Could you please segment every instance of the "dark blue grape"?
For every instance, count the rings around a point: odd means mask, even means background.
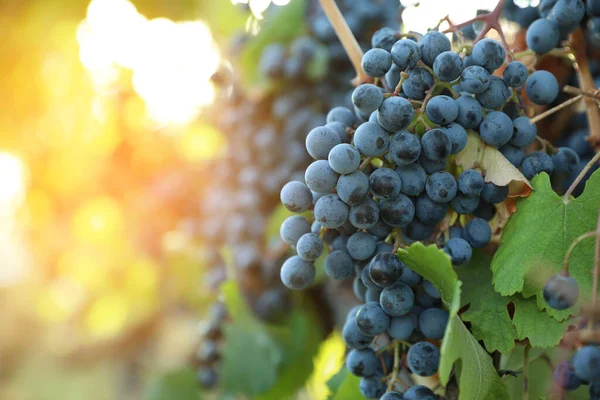
[[[312,194],[309,188],[304,183],[297,181],[287,182],[282,189],[280,193],[280,199],[285,208],[293,212],[301,213],[308,210],[312,204]]]
[[[388,333],[393,339],[398,340],[408,340],[411,336],[415,329],[413,318],[409,315],[403,315],[405,316],[396,317],[392,318],[390,325],[388,329]]]
[[[358,350],[354,349],[348,353],[346,360],[346,368],[353,374],[360,377],[368,377],[373,375],[376,373],[379,360],[373,350],[369,349]]]
[[[329,165],[328,161],[324,160],[317,160],[308,166],[305,173],[305,181],[307,186],[313,191],[320,193],[330,193],[336,186],[339,176]]]
[[[554,381],[556,382],[557,386],[564,390],[572,391],[578,388],[581,384],[581,380],[577,376],[574,369],[573,364],[569,361],[561,361],[557,366],[554,371]]]
[[[467,264],[470,260],[472,256],[472,249],[469,243],[465,240],[461,238],[457,237],[456,238],[452,238],[446,243],[444,247],[444,251],[451,257],[453,265],[462,265]]]
[[[296,245],[296,250],[299,256],[303,259],[307,261],[315,261],[321,254],[323,250],[323,243],[321,239],[318,234],[308,233],[301,236]]]
[[[557,0],[555,4],[548,15],[547,19],[557,23],[561,29],[566,29],[570,32],[576,29],[583,18],[585,14],[585,6],[582,0]]]
[[[465,148],[467,143],[467,139],[468,139],[466,130],[459,124],[453,122],[441,128],[443,132],[447,135],[451,142],[452,147],[451,154],[457,154]]]
[[[368,232],[380,239],[384,239],[391,233],[392,229],[392,227],[390,226],[381,219],[374,225],[374,226],[368,229]]]
[[[447,163],[446,159],[435,160],[431,160],[423,154],[418,159],[419,166],[420,164],[427,174],[431,174],[445,170]]]
[[[522,149],[511,144],[506,144],[498,149],[509,162],[519,169],[525,157],[525,153]]]
[[[484,68],[477,65],[473,65],[468,67],[463,70],[460,77],[460,81],[461,89],[471,94],[479,94],[486,90],[489,86],[490,82],[490,73]]]
[[[409,225],[405,227],[403,231],[406,236],[414,241],[418,241],[428,239],[433,233],[433,227],[429,225],[423,223],[415,218]]]
[[[477,42],[473,47],[471,56],[476,64],[481,66],[492,72],[501,66],[504,62],[506,57],[506,53],[502,45],[498,42],[492,39],[485,38]]]
[[[368,348],[372,341],[374,337],[363,334],[358,328],[356,322],[356,315],[347,320],[342,330],[342,337],[344,341],[350,348],[359,350]]]
[[[558,152],[552,155],[552,159],[554,167],[557,171],[567,173],[574,173],[577,169],[577,167],[580,161],[579,156],[575,151],[567,147],[559,147]]]
[[[354,278],[353,283],[353,292],[358,299],[362,302],[364,302],[365,301],[367,288],[364,284],[360,276],[358,276]]]
[[[395,198],[390,200],[385,200],[380,203],[380,217],[389,225],[395,227],[400,227],[408,225],[413,220],[415,213],[415,208],[411,200],[405,195],[402,194]]]
[[[560,35],[558,23],[544,18],[540,18],[532,23],[527,30],[526,41],[529,48],[537,53],[542,54],[548,53],[558,45]]]
[[[564,310],[573,307],[577,301],[579,294],[579,289],[576,281],[571,277],[558,274],[550,278],[549,278],[544,287],[543,292],[544,298],[550,307],[559,310]]]
[[[501,107],[511,96],[511,92],[509,88],[503,79],[493,75],[490,76],[489,85],[487,89],[481,93],[475,96],[476,98],[483,107],[487,109],[496,109]]]
[[[598,382],[590,382],[589,387],[590,400],[600,400],[600,381],[596,381]]]
[[[431,199],[424,193],[417,198],[415,208],[415,214],[418,219],[422,222],[429,225],[434,225],[443,220],[446,215],[448,208],[448,203],[439,203],[435,202]]]
[[[422,312],[419,318],[419,329],[427,339],[441,339],[443,338],[448,321],[449,315],[447,311],[437,308],[430,308]]]
[[[364,334],[370,336],[376,336],[386,331],[390,324],[390,318],[377,302],[370,302],[363,305],[357,313],[356,322],[358,329]]]
[[[438,370],[440,358],[440,352],[438,348],[432,344],[427,342],[419,342],[411,346],[407,354],[407,362],[410,369],[414,374],[421,376],[433,376]]]
[[[528,76],[528,71],[526,66],[522,63],[518,61],[513,61],[508,64],[504,70],[503,74],[503,78],[506,83],[509,87],[518,88],[525,84]]]
[[[444,160],[449,156],[452,150],[452,144],[445,132],[441,129],[433,129],[426,132],[421,139],[422,153],[429,159],[433,161]]]
[[[478,196],[483,189],[484,185],[484,181],[482,176],[480,172],[476,170],[472,169],[467,169],[461,173],[457,180],[458,190],[462,193],[468,196]]]
[[[437,397],[432,390],[424,386],[420,385],[415,385],[406,391],[404,395],[404,400],[437,400]]]
[[[532,179],[536,175],[542,172],[546,172],[549,176],[552,174],[554,168],[553,164],[552,159],[549,155],[541,151],[537,151],[530,154],[525,158],[522,164],[522,171],[524,176],[528,179]]]
[[[369,76],[375,78],[382,77],[388,72],[391,67],[392,63],[392,59],[391,55],[388,51],[381,49],[377,48],[373,48],[366,52],[363,56],[361,64],[364,72]]]
[[[353,259],[358,260],[366,260],[370,258],[375,251],[376,245],[376,240],[371,234],[364,232],[356,232],[349,238],[347,244],[348,252]]]
[[[430,176],[427,181],[426,188],[427,195],[434,201],[440,203],[448,203],[454,198],[457,192],[457,183],[453,176],[447,172],[436,172]]]
[[[414,304],[414,294],[411,288],[407,285],[401,282],[397,282],[383,289],[380,298],[380,303],[383,310],[389,315],[393,317],[397,317],[405,315],[411,310]]]
[[[280,235],[283,241],[291,246],[295,246],[299,239],[305,234],[310,233],[310,226],[304,217],[300,216],[290,216],[281,224],[280,231]]]
[[[319,198],[315,204],[314,211],[315,219],[321,223],[325,228],[337,228],[343,225],[347,221],[349,212],[348,206],[336,195],[326,195]]]
[[[401,181],[399,175],[394,170],[387,168],[379,168],[370,175],[369,180],[370,187],[372,194],[381,199],[391,199],[396,197],[400,194],[401,188]]]
[[[414,111],[412,106],[408,100],[398,96],[390,97],[384,100],[379,108],[378,117],[378,121],[382,128],[391,132],[396,132],[406,128],[412,121],[414,115]]]
[[[445,51],[437,56],[434,61],[433,66],[433,70],[436,77],[441,80],[447,82],[451,82],[457,79],[460,75],[463,69],[463,64],[462,60],[458,54],[454,52],[450,51]]]
[[[325,126],[330,129],[331,129],[336,132],[336,133],[339,137],[341,143],[345,143],[348,142],[348,135],[346,131],[346,127],[343,123],[335,121],[333,122],[327,123]]]
[[[428,31],[419,42],[419,48],[421,52],[421,58],[425,64],[431,67],[433,64],[436,57],[442,53],[451,50],[451,44],[449,39],[442,33],[438,31]]]
[[[364,378],[364,377],[360,379],[359,388],[361,394],[365,397],[369,399],[380,398],[385,392],[387,388],[386,384],[380,380],[380,377],[374,376],[375,377]]]
[[[400,70],[404,70],[415,67],[417,63],[421,57],[421,52],[419,47],[415,41],[408,39],[401,39],[394,43],[391,49],[391,53],[392,59],[394,63]]]
[[[557,97],[559,90],[558,82],[557,81],[553,74],[547,71],[539,70],[531,74],[527,80],[526,85],[526,91],[527,95],[532,102],[538,105],[547,105],[553,102]]]
[[[421,144],[419,138],[415,135],[403,130],[394,135],[391,140],[389,146],[389,152],[392,159],[397,165],[404,165],[414,163],[418,158],[421,153]]]
[[[388,252],[376,255],[371,261],[368,266],[368,273],[373,283],[379,287],[386,287],[391,285],[401,277],[404,265],[398,258],[396,255]]]
[[[401,70],[396,64],[393,64],[391,68],[385,76],[385,80],[388,86],[391,90],[395,90],[395,89],[399,83],[401,78],[400,76]]]
[[[575,373],[580,380],[588,382],[600,381],[600,347],[592,345],[586,345],[578,350],[573,357],[573,362]]]
[[[392,48],[397,39],[396,36],[397,32],[393,29],[388,27],[384,27],[376,31],[373,35],[371,41],[371,48],[380,48],[385,50],[389,52]]]
[[[336,250],[327,255],[325,259],[324,265],[326,274],[330,277],[337,280],[341,280],[349,278],[353,275],[353,261],[349,254],[344,251]]]
[[[315,267],[313,263],[304,260],[298,256],[293,256],[286,260],[283,265],[280,272],[281,280],[285,286],[291,289],[298,290],[304,289],[310,286],[314,281],[316,274]]]
[[[491,182],[485,183],[481,195],[482,199],[486,202],[492,204],[497,204],[502,202],[508,197],[509,193],[509,186],[498,186]]]
[[[600,16],[600,1],[598,0],[586,0],[586,10],[590,13],[595,16]]]
[[[384,98],[381,89],[374,85],[370,84],[362,84],[355,89],[352,94],[352,102],[355,107],[359,110],[364,113],[371,113],[379,108]]]
[[[483,115],[480,103],[472,97],[467,95],[463,95],[456,100],[459,109],[459,113],[456,122],[462,126],[466,129],[472,129],[478,126],[483,118]]]
[[[402,193],[408,196],[416,196],[424,191],[427,177],[426,173],[420,165],[416,163],[405,165],[399,165],[396,170],[402,182],[401,193]]]
[[[480,200],[479,196],[468,196],[461,193],[457,193],[457,195],[451,200],[450,204],[453,210],[457,212],[458,214],[462,214],[466,215],[471,214],[476,210],[479,205]]]
[[[434,85],[434,78],[428,70],[422,67],[418,66],[407,70],[408,75],[407,79],[403,82],[402,87],[403,92],[410,98],[416,100],[423,100],[426,96],[426,92]]]
[[[458,117],[458,106],[453,98],[443,95],[433,97],[429,100],[426,106],[426,114],[429,119],[436,124],[445,125],[452,123]]]
[[[316,160],[326,160],[331,149],[335,146],[341,143],[339,136],[335,131],[325,126],[319,126],[310,131],[307,136],[305,143],[308,153]]]
[[[360,152],[353,146],[346,143],[341,143],[332,148],[327,159],[332,170],[339,174],[350,174],[357,170],[360,164]]]
[[[360,203],[352,206],[349,213],[349,220],[353,226],[359,229],[368,229],[374,226],[378,222],[380,215],[379,206],[372,198],[367,198]]]
[[[203,388],[208,389],[212,389],[217,385],[218,381],[218,375],[216,371],[213,367],[205,366],[201,366],[198,370],[196,375],[196,379],[198,380],[199,385]]]
[[[525,147],[530,145],[535,139],[537,135],[537,128],[535,124],[531,124],[529,117],[519,117],[513,120],[513,125],[514,129],[513,136],[510,142],[513,145],[519,147]]]
[[[388,148],[390,138],[389,133],[382,128],[378,123],[366,122],[359,126],[354,135],[354,144],[361,154],[370,157],[377,157],[382,155]]]
[[[336,188],[338,196],[346,203],[350,205],[355,205],[361,203],[365,198],[369,190],[369,181],[366,175],[362,171],[358,170],[349,174],[340,176],[337,182]]]
[[[467,240],[472,247],[477,248],[481,248],[485,246],[490,242],[492,233],[488,222],[483,219],[479,218],[474,218],[465,225],[463,234],[466,241]]]
[[[403,395],[397,392],[387,392],[379,399],[382,400],[404,400],[404,399]]]
[[[338,122],[342,123],[347,127],[352,127],[356,121],[356,118],[353,112],[349,109],[345,107],[336,107],[331,109],[327,115],[326,120],[327,123]]]
[[[481,124],[479,129],[481,137],[485,143],[495,147],[499,147],[507,143],[511,140],[513,133],[513,123],[510,118],[502,112],[496,111],[492,111],[486,115]]]

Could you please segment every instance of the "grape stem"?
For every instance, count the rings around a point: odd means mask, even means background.
[[[589,92],[593,93],[597,90],[590,72],[588,64],[588,60],[586,50],[587,41],[583,32],[580,28],[570,34],[570,42],[575,55],[575,62],[574,66],[581,85],[581,89],[585,92]],[[600,110],[594,98],[585,97],[587,115],[590,135],[587,139],[596,151],[600,151]]]
[[[529,381],[528,383],[529,367],[529,353],[530,347],[531,346],[527,345],[524,350],[524,369],[523,374],[524,372],[523,391],[524,389],[523,396],[523,400],[528,400],[529,396],[528,391]]]
[[[594,92],[587,92],[580,89],[572,86],[567,85],[562,89],[565,93],[581,95],[588,97],[590,97],[596,100],[600,101],[600,97],[599,90],[595,90]]]
[[[393,367],[387,388],[388,392],[393,390],[394,383],[398,374],[400,367],[400,342],[396,341],[395,340],[393,344],[394,352],[394,362]]]
[[[563,273],[564,277],[569,275],[568,270],[568,266],[570,257],[572,252],[577,245],[581,243],[585,239],[597,236],[599,234],[595,231],[591,231],[583,234],[574,239],[566,253],[565,256],[563,263]]]
[[[572,193],[584,177],[594,164],[600,160],[600,152],[598,152],[588,163],[582,170],[574,181],[568,189],[564,196],[563,200],[566,204],[570,201],[569,197],[570,197]]]
[[[361,64],[363,54],[362,50],[334,0],[319,0],[320,3],[327,17],[331,23],[351,62],[356,72],[356,77],[352,82],[357,86],[370,80],[369,77],[363,72]]]
[[[552,108],[547,110],[531,119],[529,123],[534,124],[558,111],[567,107],[575,103],[585,97],[581,94],[580,94]]]

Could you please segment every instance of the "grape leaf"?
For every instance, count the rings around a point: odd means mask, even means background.
[[[473,168],[477,166],[481,167],[485,173],[484,176],[486,182],[492,182],[499,186],[503,186],[510,185],[511,194],[516,195],[525,195],[529,192],[524,186],[531,188],[531,184],[520,171],[505,158],[496,148],[486,145],[478,134],[469,129],[467,144],[464,150],[459,153],[456,158],[456,164],[465,169]]]
[[[201,399],[195,374],[193,370],[188,368],[169,372],[153,383],[148,390],[147,399],[152,400],[169,400],[173,399],[184,400],[199,400]]]
[[[435,245],[425,246],[420,242],[416,242],[406,248],[398,250],[398,256],[409,268],[418,273],[431,282],[440,292],[443,300],[447,307],[451,306],[455,288],[458,278],[452,267],[451,260],[449,256],[443,251],[436,247]]]
[[[595,229],[600,201],[600,172],[595,172],[589,180],[582,195],[576,199],[572,198],[566,201],[552,190],[548,175],[543,173],[535,177],[532,182],[535,189],[529,197],[517,200],[517,210],[505,227],[500,246],[492,261],[493,283],[496,290],[503,295],[511,295],[521,291],[524,297],[537,296],[538,307],[557,319],[562,320],[576,312],[576,307],[561,311],[553,309],[545,303],[542,293],[543,287],[548,277],[561,271],[566,250],[577,236]],[[569,272],[580,285],[580,299],[591,294],[592,282],[590,271],[593,261],[593,239],[582,241],[572,254],[569,266]]]
[[[450,310],[450,317],[441,348],[441,358],[439,370],[440,382],[445,386],[449,382],[452,368],[455,363],[459,377],[460,399],[479,399],[502,400],[508,398],[506,391],[492,363],[492,359],[468,330],[458,315],[461,302],[461,283],[452,267],[450,259],[445,253],[434,245],[426,247],[419,241],[409,247],[398,251],[398,257],[411,268],[429,280],[440,291],[443,300]]]
[[[568,325],[567,322],[559,322],[538,309],[534,299],[524,299],[519,296],[513,296],[512,301],[515,306],[515,310],[513,320],[518,336],[520,340],[527,338],[532,347],[554,347],[559,343]]]
[[[440,382],[445,386],[449,381],[453,365],[455,365],[459,381],[460,395],[459,399],[503,400],[509,398],[506,389],[493,365],[491,358],[469,331],[457,314],[460,307],[461,283],[457,280],[450,310],[450,316],[441,347],[441,357],[439,369]]]
[[[268,45],[274,43],[288,43],[301,34],[305,29],[304,22],[305,20],[306,0],[292,0],[287,6],[276,8],[272,14],[268,15],[266,20],[261,26],[260,32],[246,43],[240,57],[242,77],[242,82],[249,88],[266,87],[270,84],[266,79],[259,74],[258,67],[263,49]]]
[[[360,392],[359,388],[360,378],[356,376],[349,373],[346,373],[343,381],[339,387],[333,398],[335,400],[364,400],[364,398]]]
[[[492,274],[490,269],[491,257],[480,251],[475,251],[469,264],[461,267],[456,267],[456,271],[463,284],[462,289],[461,307],[470,305],[468,310],[461,315],[462,320],[471,322],[471,329],[475,338],[484,342],[486,349],[490,352],[497,350],[504,354],[508,353],[513,349],[517,333],[506,307],[510,301],[510,297],[504,297],[492,289]]]

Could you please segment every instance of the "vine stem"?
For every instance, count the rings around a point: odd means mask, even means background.
[[[394,361],[393,370],[388,384],[387,389],[388,392],[393,390],[394,383],[398,374],[400,366],[400,344],[398,341],[394,341],[393,348],[394,346]]]
[[[529,365],[529,353],[530,347],[531,346],[527,345],[524,350],[524,375],[523,390],[524,388],[523,396],[523,400],[529,400],[528,387],[529,381],[528,383]]]
[[[564,196],[563,201],[568,204],[569,198],[571,194],[594,164],[600,160],[600,152],[595,154],[595,155],[582,170],[578,175],[575,180],[568,189]]]
[[[579,94],[588,97],[590,97],[596,100],[600,101],[600,94],[597,93],[600,91],[596,90],[596,91],[592,93],[584,91],[579,88],[573,87],[574,86],[565,85],[567,86],[563,87],[563,91],[566,93],[573,94]]]
[[[588,232],[581,235],[574,239],[566,253],[565,256],[563,263],[563,274],[568,277],[568,266],[570,257],[572,252],[576,246],[584,240],[591,237],[595,237],[597,234],[596,230],[591,232]]]
[[[536,116],[530,120],[530,123],[534,124],[558,111],[567,107],[575,103],[583,98],[583,94],[580,94],[572,98]]]
[[[369,79],[362,69],[361,63],[363,55],[362,50],[334,0],[319,0],[320,3],[327,17],[331,23],[351,62],[352,63],[356,73],[356,77],[353,83],[357,85],[365,82]]]
[[[586,48],[587,42],[583,32],[580,27],[570,35],[570,42],[575,55],[576,62],[574,66],[580,82],[582,90],[586,92],[594,92],[597,90],[589,69]],[[592,146],[596,151],[600,151],[600,108],[593,98],[585,97],[586,106],[586,110],[590,132],[588,140]]]

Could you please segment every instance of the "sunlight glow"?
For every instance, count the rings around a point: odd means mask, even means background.
[[[476,15],[476,8],[492,10],[497,3],[497,0],[479,0],[475,8],[472,0],[456,0],[452,1],[442,0],[420,0],[418,6],[406,8],[403,12],[403,22],[405,31],[415,31],[424,34],[429,29],[434,27],[444,16],[449,15],[451,21],[458,23],[459,22],[468,20]],[[414,0],[404,1],[400,2],[405,6],[409,6],[415,4]]]
[[[220,56],[208,26],[200,21],[175,22],[165,18],[160,18],[149,20],[138,12],[134,5],[126,0],[92,0],[88,8],[87,17],[78,28],[77,37],[80,47],[80,61],[90,73],[96,85],[105,90],[117,81],[122,69],[132,70],[133,74],[133,85],[135,90],[144,100],[149,115],[157,124],[185,124],[195,119],[203,107],[211,103],[215,94],[210,79],[219,66]]]
[[[19,157],[5,152],[0,152],[0,216],[12,216],[22,204],[24,200],[26,192],[26,173],[24,164]]]

